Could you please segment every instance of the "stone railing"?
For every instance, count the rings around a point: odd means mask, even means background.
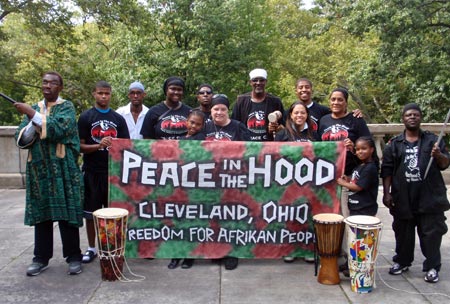
[[[0,161],[0,188],[25,188],[25,166],[27,154],[27,150],[22,150],[17,147],[14,140],[15,131],[17,127],[13,126],[0,126],[0,154],[2,158]],[[373,135],[377,146],[377,152],[380,158],[386,141],[390,136],[401,133],[404,128],[403,124],[368,124],[369,128]],[[422,124],[422,128],[438,134],[440,133],[443,125],[439,123]],[[443,173],[447,184],[450,184],[450,168]],[[445,128],[445,134],[450,134],[450,125]]]
[[[26,159],[28,152],[27,150],[22,150],[17,147],[14,139],[14,135],[17,128],[16,126],[0,126],[0,154],[2,158],[0,161],[0,188],[25,188],[25,169]]]

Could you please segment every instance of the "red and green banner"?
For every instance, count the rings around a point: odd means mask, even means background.
[[[129,211],[128,226],[126,237],[126,257],[184,258],[220,258],[226,256],[245,258],[279,258],[285,256],[301,257],[312,256],[314,251],[312,216],[319,213],[339,213],[339,187],[334,179],[343,174],[346,153],[342,142],[316,142],[312,143],[282,142],[235,142],[180,140],[131,140],[119,139],[114,141],[109,154],[109,198],[111,207],[123,208]]]

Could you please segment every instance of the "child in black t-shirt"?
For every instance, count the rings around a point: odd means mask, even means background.
[[[348,207],[350,216],[357,215],[375,216],[378,209],[377,198],[379,181],[378,177],[379,165],[379,161],[376,153],[375,144],[371,136],[364,136],[358,138],[355,143],[356,155],[361,162],[353,171],[351,177],[344,176],[337,179],[338,184],[349,189],[348,202]],[[344,276],[349,277],[348,261],[339,266],[339,270],[343,272]]]
[[[372,216],[376,215],[378,209],[377,198],[379,181],[378,176],[379,163],[373,139],[370,137],[360,137],[355,141],[356,155],[361,162],[361,164],[354,169],[350,178],[346,176],[337,179],[338,184],[349,189],[348,206],[351,215],[365,215]]]
[[[203,140],[205,139],[205,135],[203,131],[205,124],[206,117],[204,113],[202,111],[194,109],[191,112],[187,118],[187,123],[186,121],[187,129],[187,135],[179,139],[198,140]]]

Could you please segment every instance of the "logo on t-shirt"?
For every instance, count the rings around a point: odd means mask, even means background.
[[[318,131],[318,119],[316,118],[312,115],[311,116],[311,122],[312,130],[314,131]]]
[[[100,120],[95,122],[92,126],[91,131],[91,137],[94,142],[99,143],[101,142],[102,138],[109,137],[117,138],[118,133],[117,129],[117,125],[110,121],[106,120]]]
[[[262,134],[266,133],[266,128],[265,115],[264,111],[254,111],[249,114],[247,122],[247,127],[249,131],[255,133]]]
[[[186,117],[179,115],[170,115],[163,118],[162,117],[161,127],[161,131],[168,134],[181,135],[185,134],[187,131]]]
[[[216,131],[218,132],[211,133],[206,135],[206,139],[204,140],[211,141],[230,141],[232,140],[232,136],[229,134],[223,131]]]
[[[348,138],[348,127],[344,125],[336,124],[325,129],[322,135],[322,140],[325,141],[340,141],[345,139]]]
[[[407,146],[406,150],[406,154],[404,162],[406,166],[405,173],[405,177],[407,182],[413,182],[420,181],[421,179],[420,170],[418,166],[418,146],[416,145],[410,145],[412,146]]]

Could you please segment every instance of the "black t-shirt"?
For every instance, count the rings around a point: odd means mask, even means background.
[[[244,124],[238,121],[231,119],[229,124],[223,127],[215,125],[213,121],[207,122],[205,126],[205,140],[214,141],[250,141],[250,136],[248,131]]]
[[[80,116],[78,122],[78,127],[80,139],[84,139],[85,144],[99,144],[104,137],[123,138],[130,138],[128,128],[125,120],[122,116],[111,109],[106,113],[102,113],[94,107],[83,112]],[[108,149],[105,148],[91,153],[83,153],[83,170],[99,173],[103,173],[108,172]]]
[[[357,192],[349,192],[348,202],[348,206],[350,211],[355,210],[367,212],[368,213],[364,215],[375,215],[378,209],[377,199],[378,191],[379,178],[378,177],[378,170],[376,165],[373,161],[365,164],[360,164],[352,173],[351,179],[351,183],[355,184],[362,188],[362,190]],[[358,214],[362,214],[359,211]]]
[[[279,123],[284,124],[284,116],[285,112],[280,98],[271,94],[267,93],[265,99],[261,102],[253,102],[251,99],[251,92],[238,96],[237,100],[233,108],[231,118],[241,122],[249,129],[250,139],[252,141],[266,141],[273,140],[273,134],[269,134],[268,129],[269,122],[268,117],[269,114],[275,111],[280,111],[283,117],[279,121]]]
[[[146,115],[141,129],[141,133],[145,139],[178,139],[187,134],[187,118],[191,110],[189,106],[182,104],[178,109],[171,109],[162,102],[151,107]]]
[[[329,114],[322,117],[319,124],[319,135],[322,141],[341,141],[348,138],[355,143],[356,139],[362,136],[371,136],[371,134],[364,119],[360,118],[355,118],[352,113],[348,113],[346,116],[336,119]],[[347,151],[347,155],[345,171],[345,175],[350,176],[353,170],[360,162],[358,158],[350,151]]]
[[[298,134],[294,134],[293,137],[286,128],[285,128],[276,133],[276,135],[274,141],[287,141],[304,142],[319,141],[320,139],[316,131],[312,131],[312,138],[308,138],[308,129],[301,130],[303,131]]]
[[[313,130],[317,131],[318,129],[319,123],[321,118],[326,115],[331,114],[331,110],[327,107],[317,103],[313,102],[308,108],[309,114],[313,123]]]

